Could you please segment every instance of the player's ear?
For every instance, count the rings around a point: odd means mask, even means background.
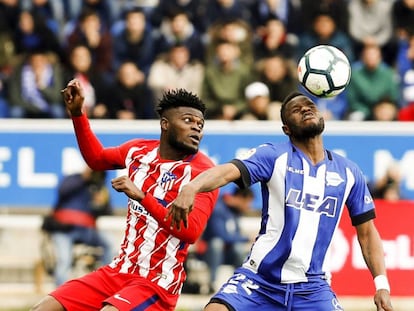
[[[286,134],[288,137],[290,134],[290,128],[289,130],[288,126],[284,125],[282,125],[282,129],[285,135]]]
[[[168,129],[168,119],[166,117],[162,117],[160,121],[161,129],[165,131],[166,130]]]

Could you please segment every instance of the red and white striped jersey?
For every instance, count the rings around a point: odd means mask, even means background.
[[[164,221],[168,206],[175,199],[181,188],[201,172],[213,166],[212,162],[207,156],[200,152],[179,161],[161,159],[159,155],[159,140],[134,139],[116,147],[104,148],[91,130],[87,118],[82,116],[73,118],[76,133],[81,152],[89,166],[94,169],[112,169],[127,168],[129,178],[147,195],[139,202],[128,198],[128,208],[125,235],[118,255],[109,266],[123,273],[134,273],[142,276],[173,294],[179,294],[186,275],[184,269],[183,264],[187,256],[189,244],[194,243],[202,233],[217,199],[218,191],[197,194],[193,209],[189,216],[187,229],[182,227],[180,231],[170,228],[170,221]]]

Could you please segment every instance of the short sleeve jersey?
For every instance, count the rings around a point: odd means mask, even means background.
[[[250,150],[243,158],[231,160],[241,171],[240,185],[246,187],[259,182],[262,189],[262,220],[259,234],[243,267],[260,276],[262,280],[269,283],[287,283],[306,282],[311,277],[329,278],[329,252],[334,232],[337,227],[345,205],[348,209],[353,225],[357,225],[375,217],[374,205],[363,175],[357,165],[342,156],[326,150],[324,160],[314,166],[306,156],[289,142],[278,144],[264,144]]]

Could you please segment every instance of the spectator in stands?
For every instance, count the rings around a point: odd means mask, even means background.
[[[372,183],[368,184],[372,193],[374,199],[381,199],[391,201],[396,201],[401,199],[401,190],[400,192],[401,187],[402,177],[401,171],[397,163],[393,163],[388,166],[382,175]]]
[[[141,119],[151,119],[155,118],[155,112],[154,101],[151,90],[147,86],[144,73],[132,62],[127,61],[122,63],[117,72],[115,80],[111,85],[110,89],[107,96],[107,101],[108,117],[114,119],[122,119],[126,120]]]
[[[256,68],[258,76],[258,80],[266,84],[270,91],[270,102],[283,102],[284,98],[290,93],[297,90],[299,84],[298,82],[295,63],[281,55],[276,54],[265,58],[256,63]]]
[[[371,116],[371,120],[376,121],[396,121],[398,117],[398,113],[399,109],[397,103],[387,98],[381,98],[372,108]]]
[[[110,262],[114,254],[112,246],[108,239],[96,228],[96,220],[99,216],[112,214],[109,191],[105,183],[106,171],[94,171],[87,167],[82,172],[65,176],[61,182],[57,191],[58,195],[57,200],[52,213],[52,218],[44,222],[43,229],[50,233],[56,252],[56,265],[54,273],[56,287],[60,285],[70,278],[73,255],[73,247],[75,243],[80,243],[102,248],[101,264],[106,264]]]
[[[180,0],[159,0],[159,2],[155,9],[150,14],[151,18],[151,22],[153,26],[158,28],[161,24],[162,21],[165,16],[170,16],[171,12],[179,10],[184,11],[187,15],[189,19],[199,33],[203,34],[206,30],[205,17],[205,1],[201,0],[188,0],[184,1]]]
[[[392,9],[393,1],[385,0],[349,0],[348,4],[349,20],[349,34],[354,44],[354,54],[359,56],[365,45],[378,45],[381,49],[384,61],[391,66],[394,64],[395,58],[396,43],[393,30],[392,19]]]
[[[28,10],[24,10],[19,13],[18,20],[13,29],[14,33],[13,38],[16,54],[22,56],[29,51],[34,50],[47,50],[56,54],[59,58],[59,62],[65,63],[66,59],[64,51],[61,45],[57,34],[52,31],[46,24],[44,19],[38,17]]]
[[[204,259],[209,267],[210,277],[210,287],[209,292],[213,293],[216,289],[217,274],[219,266],[225,264],[237,267],[242,264],[247,254],[246,244],[250,239],[241,232],[240,218],[251,210],[251,206],[254,198],[254,194],[249,188],[243,189],[236,188],[232,193],[224,193],[218,201],[208,222],[202,237],[207,243],[207,249],[204,255]]]
[[[242,120],[280,120],[280,112],[281,102],[270,102],[269,92],[269,88],[265,84],[261,82],[255,81],[248,85],[245,90],[245,95],[247,102],[247,108],[236,115],[235,119]]]
[[[398,114],[398,118],[397,116],[398,121],[414,121],[414,103],[410,103],[410,104],[404,107],[400,108]]]
[[[180,43],[178,43],[171,47],[169,53],[156,60],[151,67],[148,78],[148,84],[156,98],[161,98],[164,91],[177,88],[182,88],[199,96],[200,96],[204,75],[204,65],[198,61],[190,61],[190,53],[187,47]]]
[[[414,0],[397,0],[393,2],[392,13],[392,18],[394,31],[394,35],[400,40],[407,40],[413,27],[414,13]]]
[[[371,119],[372,108],[381,98],[387,98],[394,102],[399,102],[399,88],[396,71],[382,61],[381,48],[377,45],[369,44],[364,47],[361,56],[361,63],[358,63],[353,66],[351,79],[347,89],[347,98],[350,111],[348,118],[351,120],[366,120]]]
[[[246,108],[246,103],[244,95],[244,88],[252,81],[251,72],[251,68],[240,60],[240,49],[238,45],[234,43],[226,41],[221,41],[216,47],[216,60],[206,65],[202,89],[202,98],[207,107],[207,118],[214,119],[232,120],[238,112]]]
[[[318,12],[325,12],[330,15],[334,19],[338,29],[343,32],[348,34],[349,13],[348,12],[348,0],[321,0],[317,1],[311,0],[301,0],[301,9],[300,11],[301,21],[304,30],[312,28],[313,21]]]
[[[208,30],[208,36],[209,40],[206,46],[207,53],[206,58],[206,63],[216,62],[216,47],[224,41],[229,42],[238,46],[240,51],[239,61],[243,62],[249,66],[252,66],[254,61],[253,48],[253,33],[249,24],[242,20],[238,19],[227,19],[223,20],[220,20],[213,24]]]
[[[251,1],[249,7],[249,11],[251,16],[249,20],[250,20],[251,27],[255,29],[262,26],[266,23],[269,18],[277,17],[285,25],[286,31],[289,35],[297,39],[296,36],[303,31],[301,16],[301,5],[300,1],[282,0],[258,0],[256,1]],[[315,5],[315,1],[313,4]]]
[[[73,47],[69,54],[69,67],[65,75],[65,81],[69,81],[72,79],[77,79],[81,84],[84,91],[85,98],[84,103],[84,109],[89,118],[108,118],[107,98],[110,82],[97,71],[93,66],[91,53],[87,46],[83,45],[78,45]]]
[[[154,60],[157,54],[156,49],[157,35],[148,22],[143,10],[135,7],[126,11],[123,19],[119,22],[115,23],[111,30],[111,33],[113,37],[113,68],[115,69],[119,67],[121,63],[128,61],[132,61],[147,75],[150,67]]]
[[[297,52],[296,59],[299,60],[308,49],[318,45],[331,45],[336,47],[346,54],[350,62],[354,61],[353,43],[347,34],[339,29],[338,28],[335,20],[329,12],[325,11],[320,11],[315,14],[311,28],[304,31],[299,37],[299,43],[297,47]]]
[[[109,76],[112,71],[112,64],[113,48],[112,37],[108,29],[102,21],[100,16],[96,11],[86,8],[81,11],[78,22],[74,26],[72,32],[68,34],[66,47],[67,51],[71,51],[73,47],[81,44],[86,46],[90,50],[92,58],[92,66],[101,74],[106,74]]]
[[[206,2],[205,13],[203,17],[205,24],[205,29],[209,29],[213,24],[228,20],[236,20],[249,21],[250,13],[244,1],[232,0],[211,0]]]
[[[60,33],[62,28],[65,22],[65,9],[62,1],[54,0],[21,0],[21,7],[25,10],[31,11],[33,15],[43,20],[48,28],[60,39]]]
[[[55,55],[42,50],[35,50],[30,52],[21,64],[15,67],[9,79],[9,88],[8,97],[10,105],[10,116],[14,118],[62,118],[66,117],[66,111],[64,107],[60,92],[64,85],[63,76],[63,69],[57,60]]]
[[[255,61],[277,54],[281,55],[288,59],[294,59],[294,52],[296,48],[296,43],[291,42],[287,33],[285,26],[281,20],[275,17],[271,17],[266,21],[265,25],[261,27],[256,29],[256,34],[254,38],[254,55]]]
[[[414,27],[413,30],[408,32],[406,38],[400,38],[399,43],[397,56],[396,63],[396,69],[399,75],[401,95],[400,102],[400,106],[404,107],[413,102],[414,102],[414,31]]]
[[[171,47],[178,43],[186,45],[190,53],[190,59],[193,60],[204,61],[204,53],[205,47],[202,38],[202,34],[197,31],[185,11],[179,10],[170,12],[170,15],[164,17],[162,24],[160,26],[160,33],[161,35],[159,39],[157,54],[168,52]]]

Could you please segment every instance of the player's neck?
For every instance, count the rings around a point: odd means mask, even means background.
[[[291,140],[293,145],[304,153],[309,159],[312,163],[314,165],[315,165],[323,160],[325,156],[324,148],[322,139],[320,136],[316,136],[318,137],[311,138],[304,141]]]

